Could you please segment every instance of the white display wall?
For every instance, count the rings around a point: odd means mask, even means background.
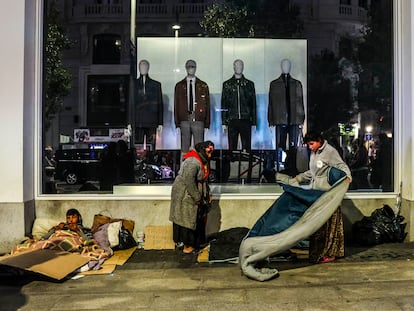
[[[304,97],[305,111],[307,106],[307,49],[306,40],[258,39],[191,38],[137,38],[137,63],[144,58],[150,62],[149,77],[161,82],[164,102],[164,122],[162,131],[157,134],[157,149],[180,149],[180,130],[175,128],[173,111],[174,103],[174,85],[186,76],[185,63],[188,59],[194,59],[197,64],[196,76],[208,84],[210,92],[211,125],[205,134],[205,138],[213,141],[218,149],[228,149],[227,133],[222,130],[220,104],[221,97],[222,83],[233,76],[233,61],[240,58],[244,63],[244,76],[255,83],[257,106],[257,127],[252,129],[252,149],[263,149],[270,150],[275,149],[275,139],[273,131],[269,128],[267,118],[268,96],[270,82],[281,75],[280,63],[284,59],[288,58],[292,62],[291,76],[302,82]]]

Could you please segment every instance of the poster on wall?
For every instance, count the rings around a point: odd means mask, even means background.
[[[79,143],[87,142],[90,141],[90,130],[88,129],[74,129],[74,142]]]
[[[223,83],[230,80],[235,73],[234,60],[241,60],[243,64],[242,73],[245,78],[253,82],[256,100],[255,125],[251,127],[251,148],[255,150],[275,150],[275,130],[269,123],[268,115],[270,86],[272,82],[282,77],[282,62],[289,60],[289,74],[301,87],[303,104],[306,115],[307,91],[307,41],[300,39],[238,39],[214,38],[143,38],[137,37],[137,65],[142,60],[146,60],[150,63],[148,76],[161,83],[164,108],[162,130],[156,132],[156,149],[181,149],[180,129],[174,123],[174,95],[176,83],[185,78],[187,74],[185,65],[188,60],[194,60],[196,64],[196,76],[208,85],[210,101],[210,126],[204,131],[204,139],[212,140],[215,144],[217,149],[228,149],[229,145],[228,134],[222,120],[223,114],[222,103]],[[306,120],[302,125],[306,128]]]

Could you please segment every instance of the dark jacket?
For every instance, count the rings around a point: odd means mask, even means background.
[[[210,125],[210,97],[208,85],[203,81],[197,78],[196,77],[195,84],[195,109],[194,107],[195,115],[195,121],[204,121],[204,127],[209,129]],[[176,127],[180,127],[181,121],[188,121],[188,112],[187,89],[187,77],[175,84],[174,103],[174,119]]]
[[[240,119],[249,120],[252,125],[256,125],[256,96],[254,83],[243,76],[237,80],[234,76],[223,83],[221,102],[222,116],[222,124],[227,126],[230,120]],[[239,104],[238,97],[240,98],[240,106]],[[238,88],[239,90],[239,96],[238,93]]]
[[[156,127],[163,124],[163,103],[162,96],[161,83],[152,79],[148,76],[146,77],[145,84],[145,94],[143,87],[143,78],[144,77],[140,76],[136,83],[137,91],[136,95],[135,114],[135,127]]]
[[[284,79],[281,76],[270,83],[269,95],[268,118],[269,126],[282,125],[292,125],[294,124],[299,125],[304,123],[305,113],[303,99],[303,91],[301,82],[289,76],[290,111],[290,120],[288,120],[287,115],[288,112],[286,102],[286,91]]]

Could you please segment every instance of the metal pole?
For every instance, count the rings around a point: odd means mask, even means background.
[[[136,39],[136,35],[135,31],[136,25],[136,0],[130,0],[131,6],[130,4],[131,9],[130,16],[130,38],[131,42],[135,45]]]
[[[130,0],[130,73],[129,92],[129,96],[128,123],[129,121],[128,127],[130,130],[130,148],[134,148],[135,140],[135,81],[137,77],[136,62],[136,0]]]

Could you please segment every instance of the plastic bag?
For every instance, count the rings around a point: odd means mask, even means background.
[[[352,227],[354,241],[360,244],[367,245],[374,245],[393,242],[403,242],[407,234],[405,231],[406,224],[401,222],[404,222],[404,217],[400,215],[396,215],[389,205],[384,205],[383,207],[374,211],[369,217],[365,216],[359,221],[355,222]]]
[[[128,229],[122,228],[121,228],[119,232],[119,245],[115,248],[120,250],[132,248],[132,247],[137,246],[137,243],[133,237],[131,233]]]

